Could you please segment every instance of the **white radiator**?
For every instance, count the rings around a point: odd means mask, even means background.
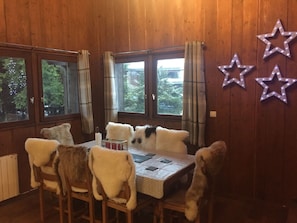
[[[10,154],[12,155],[8,155],[0,157],[0,201],[7,200],[5,199],[11,198],[18,195],[19,193],[19,188],[18,169],[17,154]]]

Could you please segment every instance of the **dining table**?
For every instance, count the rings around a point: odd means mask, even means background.
[[[139,192],[153,197],[159,199],[163,198],[173,187],[176,183],[181,181],[189,173],[194,169],[195,165],[195,156],[188,154],[183,154],[172,152],[156,150],[142,150],[130,147],[129,146],[128,151],[132,154],[135,165],[136,173],[136,184],[137,192]],[[95,140],[79,144],[88,148],[91,148],[96,145]]]

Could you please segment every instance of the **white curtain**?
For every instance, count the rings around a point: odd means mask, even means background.
[[[93,114],[92,107],[92,102],[91,87],[90,76],[89,57],[89,53],[87,50],[83,50],[79,52],[78,57],[78,71],[79,79],[78,77],[79,83],[79,99],[80,109],[82,124],[82,132],[88,134],[90,134],[94,132]]]
[[[113,122],[117,122],[118,120],[118,115],[117,117],[118,109],[117,100],[118,100],[116,88],[116,79],[114,69],[115,64],[114,59],[112,52],[108,51],[104,53],[103,57],[104,63],[104,101],[105,119],[106,125],[109,121]]]
[[[205,132],[206,110],[205,82],[204,64],[204,60],[203,43],[196,41],[191,42],[186,42],[185,53],[184,81],[183,100],[182,129],[189,131],[190,135],[189,140],[191,144],[201,147],[205,146]]]

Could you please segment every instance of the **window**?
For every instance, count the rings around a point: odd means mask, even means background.
[[[122,112],[145,113],[145,74],[144,70],[145,66],[145,61],[138,61],[140,62],[135,62],[117,63],[115,71],[118,76],[118,90],[119,110]]]
[[[0,122],[1,126],[19,123],[36,121],[37,117],[41,121],[50,117],[60,116],[79,114],[78,91],[77,54],[73,53],[59,53],[55,50],[52,52],[48,49],[43,50],[38,48],[37,50],[31,47],[19,46],[6,46],[0,46]],[[40,117],[35,111],[39,111]]]
[[[171,59],[161,59],[157,60],[157,97],[157,113],[160,114],[178,115],[182,115],[182,110],[183,90],[183,86],[184,58],[175,58]]]
[[[0,122],[7,122],[20,120],[24,120],[28,119],[27,89],[27,83],[26,79],[27,77],[26,73],[25,60],[24,58],[8,57],[0,57],[0,81],[1,85],[0,94]]]
[[[30,108],[29,105],[29,99],[28,95],[32,93],[32,89],[27,87],[31,84],[31,80],[28,76],[28,73],[31,73],[31,58],[30,54],[21,50],[17,51],[7,49],[0,51],[0,123],[9,123],[19,121],[28,121],[29,119]]]
[[[119,112],[129,114],[138,114],[148,116],[182,116],[183,90],[184,62],[184,55],[182,49],[178,52],[156,52],[134,55],[130,56],[126,54],[117,54],[115,61],[115,73],[117,81]]]
[[[78,95],[77,64],[63,61],[41,59],[42,73],[42,80],[43,98],[42,96],[44,115],[45,117],[71,114],[79,112]]]

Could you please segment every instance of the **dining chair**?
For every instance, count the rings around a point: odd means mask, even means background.
[[[96,222],[95,209],[95,201],[92,190],[92,176],[90,171],[88,167],[88,148],[81,146],[73,146],[59,145],[57,150],[59,154],[58,163],[58,172],[61,178],[61,185],[62,191],[67,197],[68,223],[73,223],[75,219],[85,219],[92,223]],[[74,205],[77,200],[84,202],[84,208],[78,208]]]
[[[163,199],[158,202],[158,206],[160,223],[164,223],[165,214],[168,214],[169,219],[178,218],[189,221],[199,223],[200,221],[200,209],[205,200],[208,200],[208,222],[212,223],[213,207],[214,200],[215,180],[216,177],[223,165],[227,149],[226,145],[224,141],[216,141],[209,146],[210,147],[205,147],[198,150],[195,155],[195,168],[193,174],[192,181],[189,187],[187,188],[180,189],[174,192],[167,197]],[[208,196],[206,196],[206,189],[208,189]]]
[[[136,178],[135,167],[132,156],[128,151],[120,151],[108,149],[99,146],[95,146],[91,148],[89,160],[89,166],[93,175],[93,189],[95,198],[102,201],[102,217],[103,223],[110,222],[109,213],[113,209],[116,214],[115,222],[120,222],[119,212],[125,213],[126,221],[128,223],[133,223],[134,214],[143,210],[149,210],[153,211],[155,200],[151,197],[136,192]]]
[[[56,162],[57,158],[57,149],[59,142],[55,140],[51,140],[36,138],[28,138],[25,143],[25,149],[28,154],[31,171],[31,187],[39,189],[40,215],[41,222],[45,222],[45,206],[50,204],[54,202],[47,202],[46,196],[46,192],[49,192],[54,197],[58,197],[58,206],[53,206],[54,208],[59,210],[59,219],[60,223],[64,223],[65,205],[66,199],[61,192],[59,177],[55,169]]]
[[[184,142],[187,138],[189,136],[189,132],[185,130],[181,130],[169,129],[159,126],[156,129],[156,150],[172,152],[186,154],[187,152],[187,147],[185,143]]]
[[[64,123],[62,124],[48,128],[42,128],[40,132],[40,133],[44,138],[49,139],[54,139],[58,141],[62,144],[67,145],[74,145],[74,142],[73,137],[70,130],[71,128],[71,124],[69,123]]]
[[[108,123],[106,126],[106,139],[117,140],[127,140],[128,146],[132,145],[131,144],[131,142],[134,132],[134,128],[130,124],[118,123],[112,122],[108,122]]]

